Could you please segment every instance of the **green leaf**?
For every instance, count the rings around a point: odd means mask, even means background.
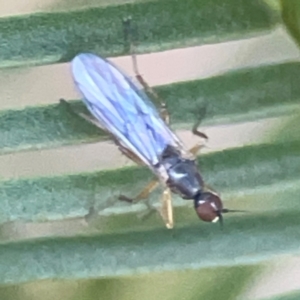
[[[261,276],[262,269],[287,255],[299,255],[300,243],[299,212],[300,176],[299,94],[299,62],[279,64],[236,71],[212,78],[163,86],[156,89],[165,100],[171,113],[174,128],[191,128],[197,108],[208,104],[205,124],[229,124],[254,120],[276,116],[280,126],[271,128],[261,143],[199,156],[198,162],[205,181],[219,192],[227,208],[248,210],[244,213],[226,214],[223,231],[218,225],[199,222],[193,208],[193,202],[174,197],[176,228],[171,231],[166,230],[158,213],[149,214],[145,220],[141,216],[151,212],[145,204],[130,205],[116,200],[119,194],[134,195],[154,176],[145,168],[125,168],[109,171],[94,172],[35,178],[17,178],[0,182],[0,299],[54,299],[63,297],[67,299],[93,299],[95,295],[107,299],[242,299],[244,290]],[[261,1],[238,0],[226,2],[219,0],[164,0],[160,1],[147,1],[61,13],[39,14],[0,19],[0,58],[2,67],[29,64],[42,64],[68,61],[80,51],[93,51],[104,56],[111,56],[128,53],[123,46],[121,19],[131,15],[139,30],[139,53],[245,38],[266,32],[280,24],[277,14]],[[27,107],[21,110],[0,111],[0,154],[101,140],[107,138],[102,132],[76,117],[58,105]],[[159,209],[160,190],[150,197],[150,204]],[[83,109],[83,105],[73,101],[72,106]],[[285,16],[297,16],[297,12],[290,12]]]
[[[299,253],[300,237],[299,212],[284,214],[263,214],[259,216],[228,219],[224,231],[220,230],[220,227],[202,223],[195,226],[190,226],[169,231],[164,228],[146,232],[134,232],[122,234],[82,237],[43,239],[5,244],[0,245],[0,284],[11,283],[18,283],[51,278],[61,279],[66,278],[71,279],[116,276],[140,273],[159,272],[169,270],[198,269],[219,266],[230,266],[256,263],[274,258],[283,253]],[[281,229],[284,223],[284,230]]]
[[[40,219],[47,220],[60,219],[68,217],[82,217],[88,213],[90,207],[98,206],[102,209],[113,205],[117,201],[117,197],[121,193],[133,195],[139,191],[153,176],[147,168],[125,168],[112,171],[104,171],[95,173],[45,178],[2,181],[0,188],[1,222],[17,220],[33,220]],[[215,187],[221,192],[248,189],[254,189],[261,186],[299,179],[300,159],[300,141],[294,142],[252,146],[245,147],[238,149],[231,149],[199,157],[199,163],[206,182]],[[128,213],[128,206],[123,203],[119,203],[124,209],[116,209],[121,213]],[[292,202],[291,206],[294,210],[299,207],[296,202]],[[153,193],[153,199],[160,197]],[[179,206],[186,202],[181,200]]]
[[[279,296],[271,297],[272,298],[262,299],[263,300],[298,300],[300,296],[300,293],[298,292],[292,292],[290,293],[284,294]]]
[[[282,14],[282,18],[287,28],[295,39],[299,46],[300,40],[300,2],[296,0],[281,0]]]
[[[195,270],[171,271],[158,273],[146,274],[141,274],[112,278],[84,280],[75,280],[71,281],[65,280],[45,280],[38,283],[34,282],[17,285],[4,286],[0,287],[0,295],[6,300],[10,299],[15,300],[26,291],[27,298],[32,300],[38,294],[39,299],[53,299],[61,297],[62,294],[69,296],[67,299],[79,300],[80,299],[94,299],[94,295],[97,295],[99,299],[104,299],[108,300],[113,299],[131,300],[140,299],[146,300],[155,299],[177,300],[186,299],[199,299],[199,297],[206,299],[221,299],[225,296],[227,300],[236,299],[235,295],[240,293],[248,282],[262,269],[259,265],[249,266],[221,267]],[[212,289],[215,292],[211,293]]]
[[[26,64],[30,62],[41,63],[48,63],[58,61],[68,61],[80,52],[91,51],[107,56],[119,55],[123,53],[123,34],[121,20],[125,17],[131,16],[138,27],[139,35],[139,51],[144,52],[163,50],[180,46],[180,47],[215,41],[219,41],[220,37],[241,37],[248,33],[269,28],[276,23],[272,13],[258,1],[237,0],[233,3],[216,0],[188,0],[184,1],[178,0],[164,0],[162,1],[155,1],[131,3],[115,6],[93,8],[82,11],[77,11],[66,13],[52,13],[1,19],[0,57],[2,66]]]
[[[174,84],[161,87],[155,89],[166,103],[171,116],[173,128],[190,128],[197,117],[197,109],[206,107],[206,114],[202,124],[232,123],[238,121],[256,120],[262,118],[294,114],[300,102],[300,86],[298,82],[300,75],[300,63],[287,63],[283,64],[233,72],[207,79]],[[62,106],[58,104],[41,107],[31,107],[20,110],[12,110],[0,112],[0,153],[12,152],[35,148],[45,148],[68,144],[96,141],[107,138],[102,131],[77,117]],[[83,103],[71,103],[77,110],[86,112]]]

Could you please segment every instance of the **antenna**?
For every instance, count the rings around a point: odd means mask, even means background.
[[[221,213],[230,213],[245,212],[249,212],[245,210],[233,210],[224,208],[224,209],[221,210]]]

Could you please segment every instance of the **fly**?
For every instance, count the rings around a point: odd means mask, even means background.
[[[122,153],[139,165],[146,165],[158,178],[150,182],[136,197],[132,198],[122,195],[118,199],[133,203],[148,198],[149,194],[161,184],[163,188],[161,214],[167,228],[173,228],[174,224],[171,192],[179,195],[184,199],[193,200],[195,210],[201,221],[214,222],[218,221],[222,224],[222,214],[234,211],[223,208],[223,204],[218,194],[205,184],[196,165],[196,156],[202,146],[198,143],[190,149],[186,149],[180,140],[169,127],[169,115],[165,103],[161,101],[156,93],[146,82],[138,71],[135,47],[130,19],[126,19],[123,23],[126,41],[130,37],[129,46],[136,78],[144,90],[140,89],[131,79],[110,62],[105,59],[90,53],[80,53],[72,61],[71,65],[73,78],[91,115],[80,113],[79,115],[108,133],[112,138]],[[206,135],[198,130],[200,120],[193,126],[192,133],[207,140]],[[161,104],[159,112],[149,99],[148,95]]]

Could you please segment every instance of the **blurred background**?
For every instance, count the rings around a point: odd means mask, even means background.
[[[86,1],[53,0],[18,2],[0,0],[0,300],[35,299],[221,299],[291,300],[300,298],[300,105],[300,49],[300,2],[296,0],[186,0]],[[105,134],[72,113],[58,102],[61,97],[68,100],[75,109],[85,110],[72,80],[69,61],[79,52],[91,52],[107,57],[135,81],[131,59],[124,43],[122,18],[131,17],[138,32],[138,62],[141,74],[165,101],[171,116],[171,127],[189,148],[198,141],[190,130],[199,113],[206,109],[200,129],[210,137],[198,159],[199,167],[206,182],[220,193],[227,208],[248,211],[225,216],[223,231],[218,224],[207,224],[199,221],[193,209],[193,203],[174,196],[175,228],[168,231],[157,212],[150,213],[143,202],[134,205],[118,202],[117,197],[121,194],[135,196],[153,176],[146,168],[138,167],[122,155]],[[159,210],[161,189],[151,195],[151,203]]]

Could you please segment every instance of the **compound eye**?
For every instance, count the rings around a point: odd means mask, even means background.
[[[195,209],[200,219],[206,222],[217,222],[219,219],[218,213],[217,212],[211,204],[212,203],[204,201],[201,203],[200,201],[200,203]]]

